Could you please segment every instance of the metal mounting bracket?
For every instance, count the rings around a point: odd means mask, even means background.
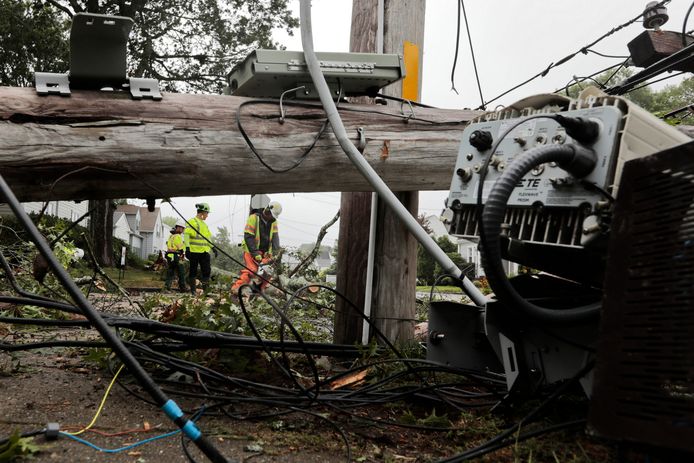
[[[159,83],[156,79],[146,78],[137,78],[131,77],[129,80],[129,87],[132,98],[136,100],[150,98],[155,101],[161,100],[162,98],[159,87]]]
[[[69,81],[67,73],[58,73],[36,72],[35,75],[35,85],[37,93],[41,95],[58,94],[64,96],[69,96],[71,92],[70,91]]]
[[[363,127],[358,127],[357,129],[358,139],[356,147],[358,151],[362,154],[363,154],[366,146],[366,140]]]
[[[127,78],[127,44],[129,35],[133,25],[133,20],[127,17],[85,13],[74,14],[70,36],[70,72],[65,74],[43,73],[35,73],[36,90],[39,95],[47,95],[51,94],[70,95],[70,88],[98,90],[103,89],[122,90],[129,86],[133,99],[150,98],[154,100],[162,100],[158,83],[155,79]]]

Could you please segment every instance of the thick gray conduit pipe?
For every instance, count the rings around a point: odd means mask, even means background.
[[[490,285],[497,298],[508,306],[523,311],[531,318],[551,323],[571,323],[597,317],[601,307],[600,302],[580,307],[562,309],[555,309],[539,306],[523,298],[512,286],[506,275],[502,265],[502,253],[500,240],[502,223],[504,218],[508,201],[519,180],[536,166],[551,162],[555,162],[562,168],[577,178],[582,178],[592,171],[597,161],[597,157],[593,151],[579,145],[544,145],[533,148],[513,160],[506,168],[494,184],[484,207],[482,221],[483,237],[482,244],[483,266]]]
[[[308,69],[334,133],[340,145],[352,163],[371,185],[385,203],[391,208],[414,237],[421,243],[424,248],[441,266],[445,273],[457,276],[461,280],[463,289],[476,305],[485,306],[487,299],[462,272],[428,234],[424,230],[362,156],[349,139],[334,102],[331,93],[323,75],[313,47],[311,20],[311,5],[310,0],[301,0],[300,7],[301,35],[304,54]]]

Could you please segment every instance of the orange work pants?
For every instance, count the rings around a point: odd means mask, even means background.
[[[240,271],[240,275],[238,279],[233,285],[231,289],[232,293],[236,294],[238,290],[241,286],[246,284],[250,284],[252,279],[255,275],[259,267],[258,263],[249,252],[244,252],[243,256],[245,268]],[[261,290],[264,290],[268,286],[269,282],[264,280],[263,280],[261,284]]]

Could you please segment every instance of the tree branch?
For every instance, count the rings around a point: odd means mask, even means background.
[[[291,278],[301,270],[303,270],[307,267],[313,262],[318,255],[320,251],[320,247],[322,240],[326,234],[328,229],[337,221],[340,215],[339,210],[334,217],[320,229],[316,242],[313,249],[309,255],[305,258],[289,273],[288,277]]]
[[[73,12],[67,7],[61,4],[56,0],[44,0],[48,3],[52,5],[58,9],[64,12],[71,18],[73,17]]]
[[[84,11],[84,10],[79,4],[77,1],[78,0],[69,0],[69,2],[75,13],[85,12]]]

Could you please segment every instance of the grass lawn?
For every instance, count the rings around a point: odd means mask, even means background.
[[[435,292],[440,293],[462,294],[461,288],[454,286],[447,286],[437,285],[435,288]],[[417,286],[416,289],[417,292],[430,292],[432,286]]]
[[[104,270],[107,275],[124,287],[129,288],[162,288],[164,283],[159,272],[149,271],[131,268],[126,268],[122,280],[119,280],[119,269],[115,268],[105,268]]]

